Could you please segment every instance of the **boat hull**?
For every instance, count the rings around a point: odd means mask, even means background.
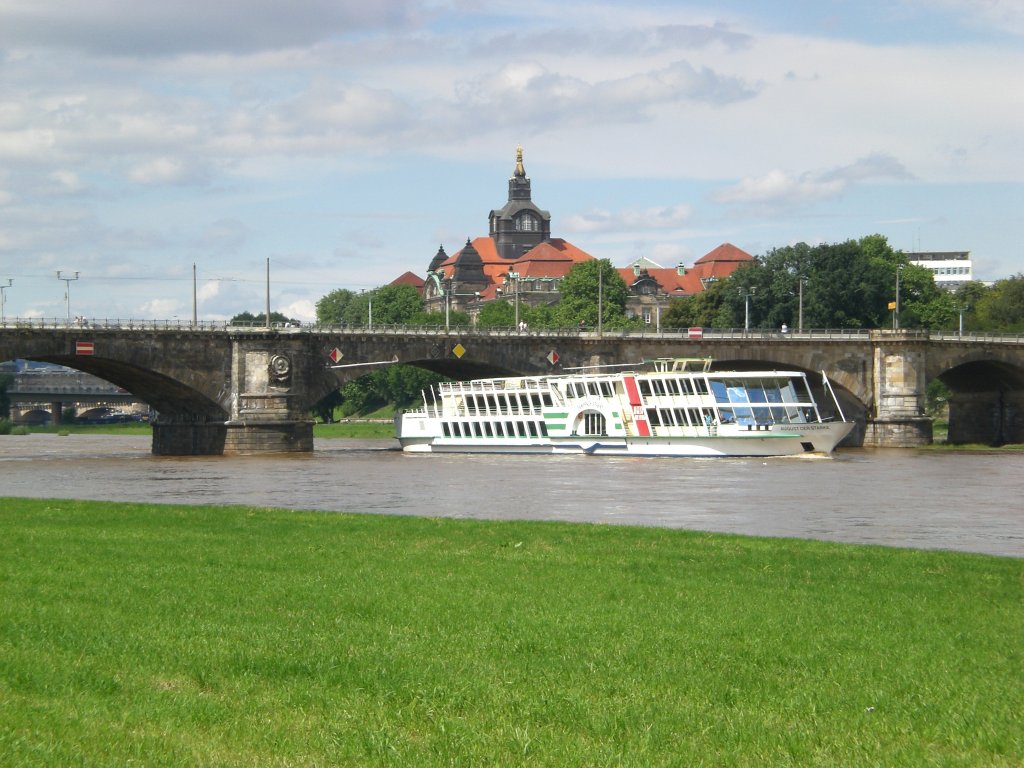
[[[799,431],[794,431],[794,425],[774,425],[772,429],[759,431],[721,430],[716,435],[689,437],[605,437],[491,438],[464,438],[431,436],[430,424],[420,424],[418,430],[410,424],[399,424],[399,440],[403,450],[412,453],[571,454],[633,456],[700,457],[768,457],[813,454],[830,454],[852,429],[854,423],[836,421],[801,425]]]

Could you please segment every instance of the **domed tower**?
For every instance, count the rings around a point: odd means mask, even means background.
[[[515,260],[534,247],[550,239],[551,223],[550,213],[537,207],[531,199],[531,183],[525,172],[522,147],[517,147],[515,169],[508,186],[508,200],[504,207],[491,211],[489,215],[490,229],[490,237],[494,240],[499,256],[504,259]]]

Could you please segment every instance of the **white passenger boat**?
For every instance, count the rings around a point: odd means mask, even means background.
[[[583,453],[588,454],[707,457],[772,456],[830,453],[854,426],[844,418],[826,377],[822,378],[836,405],[838,420],[823,419],[802,371],[710,371],[710,359],[659,359],[640,369],[601,370],[534,377],[523,376],[442,383],[423,392],[423,407],[396,415],[396,432],[403,449],[410,452],[527,453]]]

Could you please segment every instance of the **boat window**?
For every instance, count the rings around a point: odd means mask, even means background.
[[[651,383],[655,395],[663,396],[666,395],[666,392],[663,380],[659,379],[653,379]]]
[[[676,396],[680,395],[677,379],[666,379],[665,382],[666,391],[667,391],[669,395]]]
[[[611,383],[607,381],[601,381],[600,384],[601,394],[607,398],[611,398],[613,394]]]
[[[574,385],[577,397],[582,398],[586,397],[586,388],[584,382],[575,382]]]
[[[580,434],[591,436],[599,436],[607,434],[606,427],[606,421],[604,415],[599,412],[593,411],[587,411],[582,416],[582,430]]]
[[[442,422],[442,427],[443,433],[445,437],[451,437],[451,433],[450,424],[447,422]]]
[[[547,430],[546,423],[542,421],[539,423],[539,427],[541,436],[546,437],[549,435]]]
[[[473,422],[473,432],[476,437],[482,437],[483,434],[480,422]]]
[[[647,379],[639,378],[637,381],[639,389],[640,394],[647,396],[651,396],[651,391],[649,382]]]
[[[543,406],[548,407],[553,407],[552,393],[546,390],[542,395],[542,400]]]
[[[588,381],[587,384],[587,389],[589,394],[595,396],[599,396],[600,393],[597,381]]]
[[[722,403],[729,402],[728,392],[728,388],[725,382],[720,380],[712,380],[710,383],[711,389],[717,402]]]
[[[484,430],[485,436],[489,437],[493,437],[492,426],[490,422],[484,422],[483,426]]]
[[[706,379],[702,378],[693,378],[691,382],[697,395],[707,395],[709,392]]]
[[[505,422],[506,430],[506,436],[513,437],[517,436],[515,428],[514,423],[510,421]]]
[[[648,420],[652,426],[660,426],[661,422],[657,408],[648,408],[647,411]]]
[[[703,418],[699,409],[687,409],[687,412],[690,423],[696,426],[704,425],[705,423]]]
[[[537,429],[536,422],[530,419],[527,424],[529,431],[530,437],[537,437],[538,435]]]

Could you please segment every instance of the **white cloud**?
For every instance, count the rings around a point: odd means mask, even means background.
[[[689,205],[675,205],[641,210],[628,209],[616,212],[596,209],[568,216],[562,226],[566,231],[582,233],[630,230],[657,230],[678,228],[687,223],[692,215],[692,211]]]
[[[717,202],[731,204],[787,204],[794,205],[832,200],[845,192],[851,184],[875,180],[908,180],[912,177],[897,159],[882,155],[873,155],[858,160],[851,164],[820,172],[807,172],[794,176],[776,168],[761,177],[747,177],[734,185],[717,190],[711,197]]]

